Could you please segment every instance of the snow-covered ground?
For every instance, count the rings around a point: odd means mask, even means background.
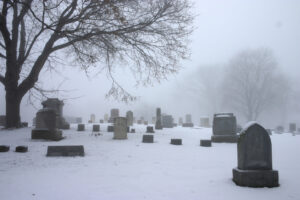
[[[265,199],[300,199],[299,181],[300,177],[300,136],[293,136],[289,134],[271,135],[273,151],[273,168],[279,171],[280,188],[250,188],[236,186],[232,181],[232,168],[237,167],[237,149],[236,144],[214,144],[211,148],[199,147],[200,139],[208,139],[211,135],[211,128],[185,128],[179,127],[157,131],[154,135],[155,143],[151,144],[141,143],[142,137],[147,127],[143,125],[135,125],[136,133],[128,133],[128,140],[112,140],[113,134],[106,132],[107,124],[101,124],[101,136],[92,135],[92,124],[87,125],[85,132],[77,132],[75,123],[70,130],[64,130],[63,133],[66,139],[56,142],[37,140],[31,140],[31,128],[0,131],[0,145],[10,145],[10,151],[6,153],[0,153],[0,200],[28,200],[32,199],[47,200],[86,200],[93,199],[98,200],[133,199],[153,199],[157,200],[176,199],[185,200],[202,199],[206,200],[215,199],[249,199],[254,200]],[[86,156],[82,157],[46,157],[47,145],[84,145]],[[30,150],[26,153],[17,153],[13,151],[17,145],[27,145]],[[169,144],[171,138],[183,138],[183,145],[177,146]]]

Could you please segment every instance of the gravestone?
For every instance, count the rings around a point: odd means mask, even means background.
[[[109,119],[109,115],[108,114],[104,114],[104,122],[107,123]]]
[[[145,121],[143,116],[140,117],[141,124],[144,124],[144,120]]]
[[[236,131],[236,119],[233,113],[220,113],[218,114],[214,114],[213,123],[213,134],[211,138],[212,142],[217,142],[232,143],[236,143],[238,137]]]
[[[78,124],[77,129],[77,131],[84,131],[85,129],[85,125],[83,124]]]
[[[90,118],[89,122],[90,120],[90,123],[95,123],[95,118],[96,120],[95,114],[91,114]]]
[[[28,127],[28,122],[22,122],[21,125],[21,127]]]
[[[137,120],[137,124],[142,124],[142,121],[141,120]]]
[[[207,117],[201,117],[200,120],[200,127],[206,127],[206,128],[210,127],[209,120],[209,118]]]
[[[28,147],[26,146],[17,146],[15,150],[15,152],[23,153],[28,152]]]
[[[99,132],[100,130],[100,125],[94,124],[93,127],[93,132]]]
[[[267,132],[262,126],[255,122],[250,122],[252,123],[248,123],[242,131],[238,139],[237,149],[238,163],[238,167],[233,169],[233,180],[236,184],[240,186],[257,187],[275,187],[279,186],[278,179],[278,171],[272,169],[272,149],[270,136]]]
[[[0,145],[0,152],[8,152],[10,148],[10,146],[4,145]]]
[[[119,117],[119,109],[113,108],[115,109],[111,109],[111,113],[110,118],[108,122],[110,123],[114,123],[114,119],[117,117]]]
[[[182,139],[171,139],[171,140],[170,144],[175,145],[182,145]]]
[[[56,113],[57,127],[59,129],[70,129],[70,124],[66,122],[66,121],[63,116],[63,105],[64,105],[63,101],[62,101],[57,98],[48,98],[47,100],[42,102],[43,108],[49,108],[54,109]]]
[[[115,118],[114,127],[114,135],[113,139],[127,139],[127,119],[124,117],[117,117]]]
[[[153,143],[154,139],[154,136],[152,135],[143,135],[143,137],[142,142],[145,143]]]
[[[4,115],[0,115],[0,126],[5,126],[6,122],[6,116]]]
[[[135,129],[131,129],[130,133],[131,131],[131,133],[135,133]]]
[[[99,122],[101,123],[104,123],[104,120],[102,119],[101,118]]]
[[[84,156],[84,146],[82,145],[72,145],[68,146],[48,146],[47,152],[46,156],[49,157],[57,157],[64,156],[62,157],[75,156]]]
[[[50,108],[42,108],[44,109],[39,110],[36,115],[36,125],[35,129],[32,130],[31,137],[33,139],[42,139],[58,141],[64,138],[62,136],[62,131],[57,129],[57,114],[55,110]]]
[[[297,128],[296,127],[296,123],[290,123],[289,126],[289,132],[293,133],[296,132]]]
[[[183,122],[182,127],[194,127],[194,124],[192,123],[184,123]]]
[[[192,122],[192,118],[191,114],[186,114],[185,119],[185,123],[194,123]]]
[[[146,133],[154,133],[153,126],[147,126],[146,129]]]
[[[148,121],[144,121],[144,125],[148,125]]]
[[[114,130],[114,126],[107,126],[107,132],[113,132]]]
[[[161,124],[162,122],[162,127],[165,128],[173,128],[173,117],[170,115],[163,115],[162,118],[162,120]]]
[[[179,117],[178,124],[178,125],[182,126],[183,122],[183,121],[182,117]]]
[[[127,111],[126,114],[127,122],[127,126],[132,126],[133,124],[133,112],[131,111]]]
[[[155,129],[161,130],[163,127],[162,128],[161,115],[161,110],[162,109],[158,108],[156,110],[156,118]]]
[[[200,140],[200,146],[207,147],[211,147],[212,145],[211,144],[211,140]]]

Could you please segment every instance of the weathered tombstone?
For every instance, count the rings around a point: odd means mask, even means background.
[[[146,133],[154,133],[153,126],[147,126],[146,129]]]
[[[124,117],[117,117],[115,118],[114,127],[114,135],[113,139],[127,139],[127,119]]]
[[[110,123],[114,123],[114,119],[117,117],[119,117],[119,109],[118,109],[114,108],[116,109],[111,109],[111,113],[110,118],[108,122]]]
[[[113,132],[114,130],[114,126],[107,126],[107,132]]]
[[[182,145],[182,139],[171,139],[171,140],[170,144],[175,145]]]
[[[200,127],[206,127],[206,128],[210,127],[209,120],[209,118],[207,117],[201,117],[200,120]]]
[[[6,122],[6,116],[4,115],[0,115],[0,126],[5,126]]]
[[[63,116],[63,105],[64,105],[63,101],[62,101],[57,98],[48,98],[47,100],[42,102],[43,108],[50,108],[55,110],[57,119],[57,128],[62,129],[70,129],[70,124],[66,122]]]
[[[92,121],[90,120],[88,120],[88,123],[92,123]]]
[[[200,146],[207,147],[211,147],[212,145],[211,144],[211,140],[200,140]]]
[[[126,114],[127,122],[127,126],[132,126],[133,124],[133,112],[131,111],[127,111]]]
[[[144,121],[144,125],[148,125],[148,121]]]
[[[47,152],[46,156],[48,157],[52,157],[65,156],[63,157],[70,156],[84,156],[84,146],[82,145],[74,145],[70,146],[48,146]]]
[[[162,126],[161,117],[161,110],[162,109],[158,108],[156,110],[156,118],[155,129],[158,129],[159,130],[163,128]]]
[[[183,121],[182,117],[179,117],[178,124],[178,125],[182,126],[183,122]]]
[[[10,148],[10,146],[6,145],[0,145],[0,152],[8,152]]]
[[[185,119],[185,123],[194,123],[192,122],[192,118],[191,114],[186,114]]]
[[[236,131],[236,119],[233,113],[220,113],[218,114],[214,114],[213,123],[213,134],[211,138],[212,142],[219,142],[232,143],[236,143],[238,137]]]
[[[156,117],[152,117],[152,124],[155,124],[156,120]]]
[[[131,133],[135,133],[135,129],[131,129],[130,133],[131,131]]]
[[[278,171],[272,169],[272,151],[271,140],[269,135],[265,129],[260,125],[255,122],[251,122],[245,126],[240,135],[238,141],[237,147],[238,163],[238,167],[233,169],[233,180],[236,184],[240,186],[257,187],[275,187],[279,186],[278,179]]]
[[[109,119],[109,115],[108,114],[104,114],[104,122],[106,122],[107,123]]]
[[[85,125],[83,124],[78,124],[77,129],[77,131],[84,131],[85,129]]]
[[[182,127],[194,127],[194,124],[192,123],[184,123],[183,122]]]
[[[36,125],[35,129],[32,130],[31,137],[33,139],[41,139],[52,140],[57,141],[63,139],[62,135],[62,131],[57,129],[57,115],[55,110],[50,108],[44,108],[40,110],[39,110],[36,115]]]
[[[95,114],[91,114],[89,122],[90,121],[92,122],[90,123],[95,123],[95,118],[96,120]]]
[[[99,132],[100,130],[100,125],[96,124],[94,124],[93,127],[93,132]]]
[[[290,123],[289,126],[289,132],[293,133],[296,132],[297,128],[296,127],[296,123]]]
[[[173,117],[170,115],[163,115],[162,118],[162,124],[163,128],[173,128]]]
[[[104,123],[104,120],[100,119],[99,123],[100,121],[100,123]]]
[[[17,146],[15,150],[15,152],[23,153],[28,152],[28,147],[26,146]]]
[[[143,135],[143,137],[142,142],[145,143],[153,143],[154,139],[154,136],[152,135]]]
[[[141,120],[137,120],[137,124],[142,124],[142,121]]]

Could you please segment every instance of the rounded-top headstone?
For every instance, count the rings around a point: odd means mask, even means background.
[[[238,140],[238,168],[244,170],[272,170],[272,150],[270,137],[268,133],[262,126],[255,122],[249,122],[242,131]]]

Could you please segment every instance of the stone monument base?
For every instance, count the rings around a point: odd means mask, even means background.
[[[236,143],[238,140],[238,136],[236,135],[215,135],[211,136],[211,141],[217,143]]]
[[[237,168],[233,168],[233,180],[236,184],[237,185],[241,186],[254,187],[277,187],[279,186],[278,179],[279,181],[278,175],[278,171],[274,170],[242,170]]]
[[[51,131],[47,129],[33,129],[31,135],[31,139],[42,139],[58,141],[62,139],[63,139],[62,132],[61,130],[53,130]]]

